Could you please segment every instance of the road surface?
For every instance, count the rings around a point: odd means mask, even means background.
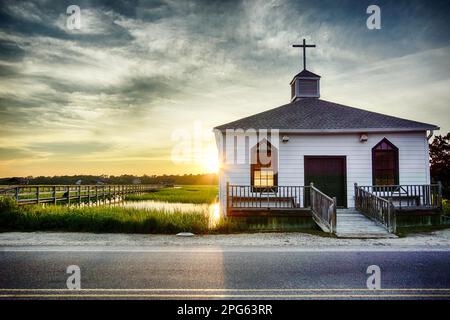
[[[95,299],[125,298],[136,299],[303,299],[363,299],[396,298],[450,299],[450,249],[412,249],[316,248],[305,249],[262,247],[221,247],[209,248],[195,247],[119,248],[103,247],[31,246],[27,247],[0,247],[0,299],[82,298]],[[380,268],[381,290],[368,290],[366,283],[369,276],[366,272],[369,265],[376,265]],[[81,290],[68,290],[66,282],[70,275],[66,272],[69,265],[77,265],[80,269]]]

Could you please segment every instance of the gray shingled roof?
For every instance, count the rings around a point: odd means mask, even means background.
[[[320,76],[316,74],[311,72],[308,70],[305,69],[303,70],[294,77],[294,78],[298,77],[307,78],[321,78]]]
[[[222,130],[231,129],[274,129],[296,131],[315,131],[329,130],[350,131],[359,130],[363,131],[368,129],[368,131],[377,129],[386,130],[435,130],[439,129],[437,126],[430,124],[413,121],[368,111],[347,106],[315,98],[305,98],[294,102],[232,122],[218,126],[214,129]]]

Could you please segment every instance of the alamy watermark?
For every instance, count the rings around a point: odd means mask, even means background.
[[[67,7],[66,12],[67,15],[66,24],[67,29],[72,30],[77,30],[81,29],[81,10],[79,6],[75,5],[71,5]]]
[[[67,288],[73,290],[77,290],[81,289],[81,270],[79,266],[75,265],[71,265],[67,267],[66,272],[68,274],[70,274],[66,281]]]
[[[257,164],[268,165],[275,160],[276,155],[279,148],[280,137],[278,129],[258,129],[258,130],[250,128],[251,129],[227,129],[224,136],[220,134],[219,140],[222,147],[225,152],[225,156],[223,160],[225,164]]]
[[[381,270],[379,266],[375,265],[371,265],[367,268],[366,272],[369,276],[367,279],[366,284],[368,289],[372,290],[376,290],[381,289]]]
[[[211,132],[203,128],[202,123],[198,121],[194,123],[193,130],[181,129],[175,130],[172,134],[172,140],[174,143],[171,154],[171,159],[174,164],[203,163],[212,157],[218,162],[224,165],[236,165],[253,164],[270,165],[274,163],[277,159],[280,141],[279,130],[275,129],[227,129],[223,131],[215,131],[216,144],[211,143]],[[272,166],[274,170],[277,170],[276,166]]]
[[[369,30],[377,30],[381,29],[381,10],[379,6],[377,5],[371,5],[367,7],[366,13],[371,15],[367,18],[366,23],[366,25]]]

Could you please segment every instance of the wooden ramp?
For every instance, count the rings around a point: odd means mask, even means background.
[[[382,226],[369,219],[354,208],[350,208],[348,209],[338,209],[337,212],[336,236],[342,238],[396,238],[397,236],[389,232]]]

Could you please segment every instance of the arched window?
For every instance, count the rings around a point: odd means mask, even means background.
[[[372,148],[372,161],[373,181],[373,185],[399,185],[399,163],[398,148],[385,138]]]
[[[277,163],[278,157],[278,152],[276,148],[271,145],[272,144],[265,139],[252,148],[251,153],[251,184],[254,191],[274,190],[274,188],[278,183],[278,167]]]

